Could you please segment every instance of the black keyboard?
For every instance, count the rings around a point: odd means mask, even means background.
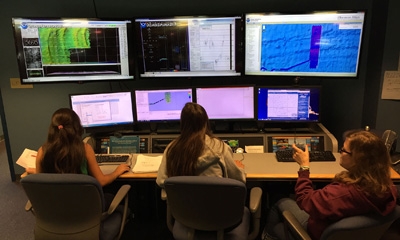
[[[128,155],[122,155],[104,154],[99,154],[95,156],[96,158],[97,163],[101,164],[108,163],[126,163],[130,156]]]
[[[336,159],[331,151],[311,151],[310,150],[309,155],[310,162],[323,161],[336,161]],[[280,162],[292,162],[296,161],[292,158],[293,156],[293,150],[291,149],[289,150],[280,150],[276,151],[276,157],[279,163]]]

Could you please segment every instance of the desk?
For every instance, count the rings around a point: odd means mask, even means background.
[[[299,168],[298,164],[294,162],[278,162],[275,157],[275,153],[248,153],[240,154],[234,153],[234,160],[239,160],[243,159],[243,163],[245,166],[245,173],[246,171],[248,181],[280,181],[285,180],[289,181],[296,180],[298,176],[297,172]],[[344,170],[339,164],[340,154],[335,152],[336,162],[310,162],[310,178],[313,180],[319,180],[324,181],[333,179],[336,173],[338,173]],[[129,172],[120,176],[120,178],[125,179],[149,180],[157,178],[157,173],[135,173]],[[391,176],[394,182],[400,182],[400,175],[391,168]],[[101,166],[102,171],[106,173],[113,170],[116,166]],[[132,161],[136,161],[137,154],[134,153]],[[160,154],[147,154],[155,156]]]

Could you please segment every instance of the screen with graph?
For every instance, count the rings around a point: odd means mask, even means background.
[[[167,121],[180,120],[181,111],[187,102],[192,102],[193,99],[192,94],[192,89],[190,88],[166,89],[162,89],[158,89],[150,90],[135,90],[136,110],[136,116],[138,122],[154,121]]]
[[[219,76],[237,76],[241,75],[243,63],[242,58],[242,43],[243,39],[242,22],[242,16],[222,17],[194,17],[150,18],[135,19],[135,28],[139,52],[139,69],[140,77],[196,77]]]
[[[356,77],[358,73],[364,20],[364,12],[314,12],[312,13],[294,14],[272,13],[245,14],[245,75],[296,76],[349,77]]]
[[[133,69],[132,57],[130,56],[129,37],[132,33],[130,20],[114,20],[66,19],[38,19],[14,18],[12,19],[21,83],[30,83],[69,82],[128,80],[133,78]]]
[[[257,102],[257,120],[261,121],[276,122],[320,122],[321,112],[320,114],[321,105],[321,88],[317,86],[313,86],[309,87],[306,86],[302,87],[258,87]]]

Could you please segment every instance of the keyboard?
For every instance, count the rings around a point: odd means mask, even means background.
[[[310,150],[309,155],[310,162],[325,161],[336,161],[336,159],[331,151],[311,151]],[[291,149],[287,149],[289,150],[280,150],[276,151],[276,157],[279,163],[280,162],[292,162],[296,161],[292,158],[293,154],[293,150]]]
[[[95,156],[98,164],[112,164],[127,163],[130,158],[130,155],[128,154],[96,154]]]

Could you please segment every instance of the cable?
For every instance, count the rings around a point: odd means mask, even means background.
[[[97,7],[95,1],[96,0],[92,0],[94,8],[95,16],[97,18],[98,18]]]

